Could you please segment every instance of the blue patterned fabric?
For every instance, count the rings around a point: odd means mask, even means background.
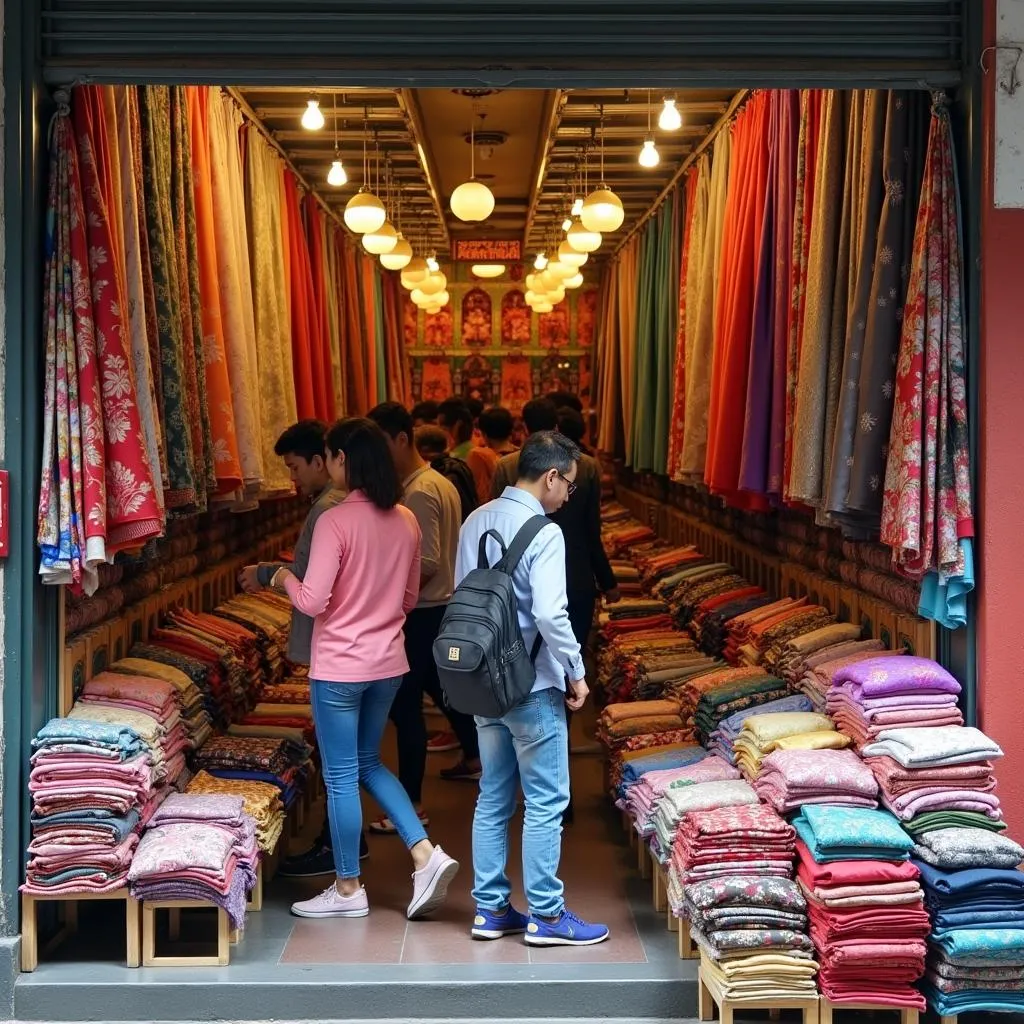
[[[1024,993],[986,991],[982,989],[968,990],[947,994],[942,993],[928,982],[920,982],[920,988],[933,1010],[939,1015],[952,1016],[969,1012],[997,1012],[1018,1013],[1024,1011]]]
[[[1024,901],[1024,872],[1010,869],[971,869],[956,871],[944,871],[915,858],[914,863],[921,872],[923,886],[928,890],[933,890],[944,904],[1005,896],[1015,896]]]
[[[892,861],[907,860],[914,844],[895,818],[886,811],[833,805],[805,805],[792,824],[818,864],[841,860],[872,859]]]
[[[940,937],[932,936],[932,942],[941,948],[945,959],[955,964],[963,960],[976,964],[982,961],[995,965],[1003,962],[1024,963],[1024,928],[994,928],[984,929],[962,929],[949,932]]]
[[[39,749],[68,743],[105,748],[119,752],[122,762],[150,749],[133,729],[123,725],[82,719],[54,718],[41,728],[32,742],[34,748]]]

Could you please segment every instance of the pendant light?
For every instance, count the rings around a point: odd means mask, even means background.
[[[584,283],[584,278],[581,272],[577,272],[573,277],[565,279],[563,282],[564,289],[573,290],[580,288]]]
[[[402,194],[399,188],[398,199],[398,228],[396,245],[391,251],[380,256],[381,265],[387,270],[398,271],[407,268],[413,257],[413,250],[411,244],[404,236],[401,229],[402,221]]]
[[[363,248],[370,254],[379,256],[389,253],[396,247],[398,240],[398,232],[388,218],[384,222],[379,228],[364,234],[362,240]],[[380,190],[380,156],[379,143],[375,140],[376,170],[376,189]],[[390,202],[389,173],[385,173],[385,193]],[[384,212],[387,218],[387,206]]]
[[[537,255],[533,265],[537,271],[543,271],[546,267],[548,263],[548,259],[545,253],[542,252]]]
[[[314,132],[321,130],[325,125],[325,118],[322,111],[321,111],[318,98],[314,97],[307,100],[307,107],[301,118],[302,127],[307,131]]]
[[[435,255],[432,254],[431,256],[427,257],[426,262],[428,269],[430,273],[435,273],[439,271],[440,267]]]
[[[571,276],[576,272],[576,268],[559,260],[554,260],[548,263],[545,273],[551,275],[559,281]]]
[[[547,314],[553,312],[553,304],[549,301],[543,301],[545,302],[538,303],[533,306],[533,310],[538,314]]]
[[[587,230],[602,233],[611,233],[616,231],[622,226],[625,215],[621,199],[605,184],[605,165],[604,160],[605,150],[604,114],[602,105],[600,119],[601,131],[600,182],[598,188],[587,196],[582,205],[580,221]]]
[[[476,264],[471,266],[471,272],[477,277],[483,279],[495,279],[500,277],[504,274],[506,269],[504,265],[498,264]]]
[[[367,183],[369,179],[369,166],[367,156],[367,136],[368,118],[364,115],[363,148],[363,184],[355,195],[348,202],[343,215],[346,226],[355,233],[362,235],[381,228],[387,219],[386,209],[380,199],[370,191]]]
[[[475,116],[471,120],[470,140],[471,154],[471,172],[470,179],[457,187],[451,196],[450,207],[453,214],[459,219],[465,222],[481,222],[486,220],[494,210],[495,202],[493,194],[487,186],[475,179]]]
[[[327,176],[327,184],[336,188],[344,187],[348,180],[348,176],[341,159],[339,144],[337,108],[337,94],[334,93],[334,158]]]
[[[422,308],[424,306],[433,302],[433,299],[421,290],[419,287],[411,289],[410,298],[413,303]]]
[[[447,286],[447,278],[442,272],[438,271],[430,274],[425,280],[420,283],[419,288],[423,293],[429,296],[436,296],[446,290]]]
[[[402,272],[403,284],[407,279],[414,287],[426,279],[430,272],[428,265],[425,259],[421,257],[413,256],[413,257]]]
[[[638,159],[641,166],[648,169],[656,167],[660,161],[660,155],[656,147],[652,132],[651,119],[651,90],[648,90],[648,130],[647,137],[644,142]]]
[[[571,208],[571,217],[578,217],[582,214],[584,203],[584,199],[581,197],[576,197]]]
[[[602,235],[585,227],[581,221],[575,221],[567,234],[567,240],[570,246],[577,251],[588,254],[597,250],[602,245]]]
[[[566,217],[563,221],[561,227],[563,232],[567,232],[571,228],[572,224],[572,217]]]
[[[658,125],[661,130],[667,132],[673,132],[679,130],[682,125],[682,116],[676,105],[676,99],[673,97],[665,97],[663,103],[663,107],[659,117]]]
[[[563,241],[558,248],[558,258],[559,262],[573,268],[578,268],[583,266],[587,262],[589,258],[588,254],[574,249],[568,241]]]

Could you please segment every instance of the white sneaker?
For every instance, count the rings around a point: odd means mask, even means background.
[[[414,894],[407,910],[407,919],[413,920],[427,915],[443,904],[449,884],[458,872],[459,863],[445,853],[440,846],[435,846],[432,856],[427,865],[413,873]]]
[[[315,897],[292,904],[290,913],[305,918],[362,918],[368,916],[369,911],[367,895],[364,888],[349,896],[343,896],[337,890],[336,885],[332,883],[329,887]]]

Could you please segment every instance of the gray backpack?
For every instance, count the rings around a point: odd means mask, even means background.
[[[531,651],[527,651],[520,629],[512,574],[535,537],[551,520],[538,514],[523,524],[507,549],[502,537],[493,529],[483,533],[479,542],[477,567],[468,574],[455,590],[444,615],[439,634],[433,645],[433,655],[447,703],[457,711],[485,718],[500,718],[530,693],[535,681],[535,661],[543,641],[539,633]],[[502,555],[494,566],[489,566],[486,549],[488,536],[501,546]]]

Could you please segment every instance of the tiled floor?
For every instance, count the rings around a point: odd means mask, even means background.
[[[275,880],[267,887],[263,911],[251,915],[227,968],[172,968],[129,970],[123,966],[123,925],[103,916],[111,910],[101,903],[84,907],[79,936],[45,957],[36,973],[20,977],[15,991],[20,1020],[137,1020],[141,998],[149,1020],[294,1018],[297,1005],[308,1019],[344,1017],[468,1017],[480,1001],[491,1018],[549,1017],[553,1000],[571,1000],[564,1016],[687,1017],[695,1010],[694,966],[676,956],[675,939],[651,908],[649,884],[638,880],[618,820],[601,791],[601,761],[595,756],[575,756],[572,763],[576,823],[565,830],[561,871],[570,908],[581,916],[609,924],[612,940],[590,948],[531,950],[516,939],[476,943],[467,935],[472,920],[470,834],[475,784],[442,782],[437,774],[455,755],[436,755],[429,758],[425,802],[432,820],[431,835],[463,863],[445,907],[428,920],[408,923],[403,915],[411,890],[411,861],[397,838],[372,836],[364,880],[371,902],[371,916],[362,920],[309,921],[290,916],[289,905],[327,885],[329,879]],[[510,874],[517,887],[515,902],[522,907],[517,818],[511,834]]]

